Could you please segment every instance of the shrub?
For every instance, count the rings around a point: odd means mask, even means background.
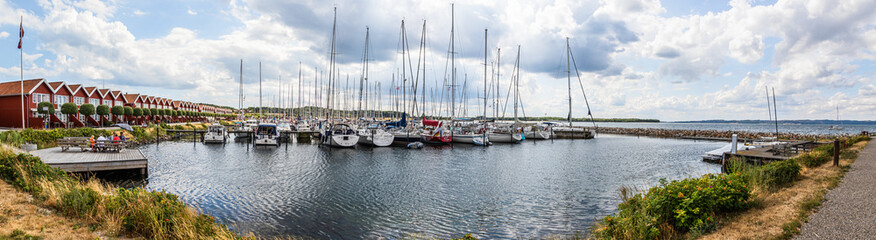
[[[69,191],[63,194],[61,200],[60,207],[68,216],[82,217],[91,214],[98,200],[98,193],[91,189],[82,187],[73,186],[68,188]]]
[[[67,103],[62,104],[61,109],[61,113],[64,114],[75,114],[78,112],[78,108],[75,103],[69,102]]]
[[[694,230],[710,228],[713,224],[715,214],[747,208],[750,192],[741,174],[708,174],[701,177],[672,181],[661,180],[660,185],[649,189],[646,193],[637,194],[624,200],[618,207],[618,212],[600,220],[592,232],[595,237],[600,238],[623,239],[653,239],[672,231],[687,232]]]
[[[111,112],[113,115],[120,116],[124,115],[125,111],[124,112],[124,107],[120,106],[114,106],[111,108]]]
[[[42,163],[40,159],[31,155],[21,154],[16,155],[10,154],[0,154],[0,178],[11,184],[12,186],[27,192],[30,192],[37,196],[43,191],[38,183],[40,180],[55,181],[68,181],[71,179],[66,173],[61,170],[54,168]]]
[[[759,182],[768,189],[776,189],[780,187],[785,186],[793,182],[799,174],[801,167],[795,159],[790,159],[786,160],[773,162],[760,167],[760,173],[761,171]]]
[[[794,159],[801,164],[809,168],[816,167],[821,165],[829,161],[831,156],[825,151],[829,150],[832,155],[833,148],[833,144],[828,144],[817,148],[811,152],[807,154],[803,154],[795,158]]]
[[[133,116],[133,108],[129,106],[125,106],[123,107],[124,115],[127,116]]]
[[[54,105],[50,102],[39,102],[37,106],[37,110],[39,114],[46,115],[54,114],[55,113],[55,109]]]
[[[96,112],[97,114],[102,116],[106,116],[110,115],[111,112],[109,107],[106,105],[98,105],[96,108]]]
[[[145,109],[139,108],[133,108],[132,112],[133,116],[137,116],[138,117],[143,115],[143,110]]]

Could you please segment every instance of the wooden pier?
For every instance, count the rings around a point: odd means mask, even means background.
[[[728,152],[724,153],[723,159],[729,159],[733,157],[743,158],[749,162],[760,165],[769,163],[775,161],[780,161],[789,159],[798,156],[799,154],[811,151],[816,147],[822,145],[821,143],[810,141],[794,141],[796,142],[791,142],[768,146],[746,150],[741,150],[734,154]]]
[[[144,178],[147,174],[148,160],[144,154],[138,149],[125,149],[120,152],[92,152],[70,151],[62,151],[59,146],[54,148],[43,149],[30,152],[30,154],[38,157],[46,164],[52,167],[58,168],[67,172],[91,172],[98,171],[139,169]]]

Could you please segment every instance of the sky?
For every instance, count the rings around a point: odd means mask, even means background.
[[[431,114],[449,115],[450,86],[455,86],[457,115],[476,116],[483,111],[484,83],[489,86],[487,111],[491,117],[497,84],[500,115],[513,116],[513,83],[516,78],[521,116],[567,116],[571,91],[573,117],[585,117],[588,102],[594,117],[654,118],[666,121],[721,119],[768,119],[766,88],[775,91],[778,119],[836,119],[853,120],[876,120],[876,0],[833,1],[691,0],[669,1],[644,0],[452,1],[341,0],[331,1],[242,0],[132,1],[0,0],[0,81],[18,81],[23,60],[24,79],[36,78],[115,89],[127,92],[239,107],[239,84],[242,70],[245,96],[244,107],[259,106],[259,62],[262,76],[262,106],[277,106],[280,87],[286,100],[290,88],[294,104],[285,100],[286,106],[297,106],[300,65],[302,100],[307,105],[315,91],[314,77],[326,84],[333,55],[341,104],[355,110],[359,83],[362,79],[367,27],[368,40],[368,85],[379,88],[382,109],[390,110],[393,97],[390,91],[404,75],[408,93],[413,82],[418,82],[418,101],[422,105],[423,81],[426,88],[426,110]],[[23,56],[17,50],[19,25],[24,21]],[[337,13],[334,54],[332,48],[334,8]],[[487,33],[485,63],[484,29]],[[455,82],[450,68],[456,66]]]

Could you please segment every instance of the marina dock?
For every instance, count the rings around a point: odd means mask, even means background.
[[[737,151],[737,153],[733,154],[729,152],[725,152],[723,158],[728,159],[735,157],[741,158],[756,164],[764,164],[772,162],[786,160],[798,156],[799,154],[811,151],[816,147],[821,145],[820,143],[812,141],[797,141],[763,147]]]
[[[147,174],[148,160],[144,154],[138,149],[124,149],[123,151],[115,153],[93,152],[84,152],[72,150],[62,151],[59,146],[54,148],[43,149],[30,152],[30,154],[38,157],[46,164],[52,167],[58,168],[67,172],[91,172],[98,171],[139,169],[144,178]]]

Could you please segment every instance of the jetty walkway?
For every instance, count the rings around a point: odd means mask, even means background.
[[[870,142],[861,152],[857,160],[853,163],[840,184],[824,196],[826,200],[818,211],[809,216],[809,221],[803,227],[801,233],[794,239],[872,239],[876,234],[876,207],[873,196],[876,196],[876,148],[876,144]]]

